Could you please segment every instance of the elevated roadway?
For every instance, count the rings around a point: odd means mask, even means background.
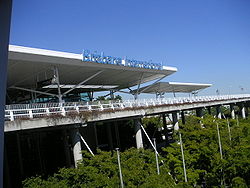
[[[210,96],[188,97],[153,99],[128,100],[124,101],[101,101],[81,103],[83,102],[75,103],[54,103],[30,104],[7,105],[5,111],[5,132],[12,131],[32,129],[47,127],[62,126],[64,125],[79,124],[85,125],[89,122],[105,121],[116,120],[126,118],[135,118],[153,115],[190,110],[193,110],[208,107],[226,105],[233,105],[240,104],[244,106],[250,101],[250,94],[242,94],[238,95],[232,95]]]

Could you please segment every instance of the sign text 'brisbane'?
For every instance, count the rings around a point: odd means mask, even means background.
[[[84,50],[83,53],[82,61],[93,62],[107,64],[111,64],[123,66],[136,67],[140,68],[153,69],[162,70],[162,64],[149,62],[147,61],[143,61],[133,60],[125,58],[125,59],[109,56],[105,56],[104,53],[99,54],[95,53],[90,53],[90,51],[88,50]]]

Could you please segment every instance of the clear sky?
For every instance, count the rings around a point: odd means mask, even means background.
[[[89,49],[93,51],[102,51],[107,55],[121,57],[125,56],[139,60],[151,60],[155,62],[161,62],[165,65],[177,67],[179,71],[163,81],[197,82],[202,83],[212,83],[213,87],[202,92],[201,94],[214,94],[217,89],[223,94],[242,93],[240,88],[244,88],[244,92],[250,93],[250,0],[41,0],[13,0],[13,9],[10,44],[11,44],[77,53],[82,53],[82,49]]]

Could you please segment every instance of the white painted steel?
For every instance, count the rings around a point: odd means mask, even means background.
[[[76,102],[54,103],[49,103],[27,104],[14,104],[5,106],[5,121],[13,121],[18,118],[25,119],[35,118],[47,116],[55,114],[60,114],[64,116],[70,113],[78,113],[82,111],[88,111],[101,110],[99,111],[108,110],[119,110],[128,108],[139,107],[145,107],[165,105],[173,105],[190,104],[200,102],[200,103],[205,102],[222,101],[242,99],[250,99],[250,94],[241,94],[237,95],[231,95],[209,96],[185,97],[172,98],[150,99],[127,100],[121,101],[105,101],[83,102]]]

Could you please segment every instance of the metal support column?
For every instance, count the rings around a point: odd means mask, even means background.
[[[235,112],[234,105],[232,104],[230,104],[231,118],[234,119],[235,119]]]
[[[112,90],[110,90],[110,96],[111,100],[114,100],[115,96],[114,98],[114,91]]]
[[[7,69],[8,57],[9,40],[10,30],[11,18],[12,4],[12,0],[1,0],[0,3],[0,55],[0,68],[1,72],[0,77],[0,86],[1,90],[0,95],[0,188],[4,187],[3,186],[3,170],[4,150],[4,111],[6,92]]]
[[[134,121],[135,131],[136,143],[137,149],[142,148],[143,148],[143,142],[142,135],[141,124],[140,119],[135,119]]]
[[[77,162],[80,160],[82,160],[81,147],[81,139],[80,137],[78,128],[75,128],[71,130],[71,134],[72,146],[74,159],[75,167],[77,167]]]
[[[59,75],[58,68],[56,67],[54,67],[54,71],[55,79],[58,89],[58,95],[59,103],[63,102],[62,97],[60,86]]]

